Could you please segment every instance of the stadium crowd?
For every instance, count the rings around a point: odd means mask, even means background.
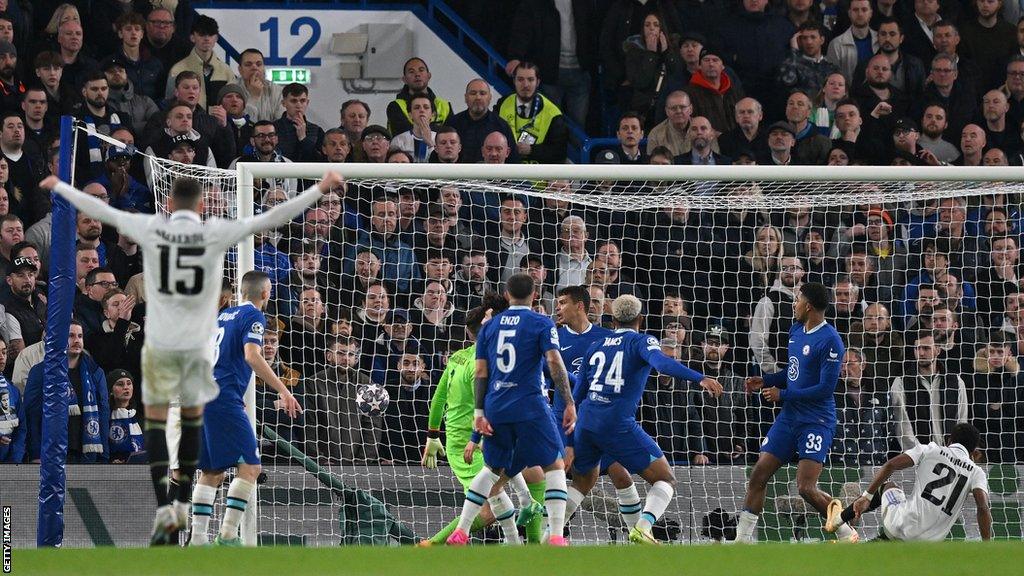
[[[618,146],[598,152],[597,162],[670,164],[919,165],[1020,165],[1024,159],[1024,25],[1017,2],[949,0],[731,1],[721,0],[528,0],[516,3],[501,38],[515,92],[496,99],[485,80],[469,81],[460,112],[452,94],[434,93],[428,63],[415,57],[402,70],[403,88],[383,112],[355,99],[339,103],[338,124],[321,127],[305,118],[311,93],[302,84],[271,85],[259,49],[242,51],[236,70],[214,54],[219,23],[192,11],[189,1],[114,0],[69,4],[0,0],[0,266],[7,278],[0,290],[0,359],[6,379],[0,387],[0,463],[39,459],[50,200],[36,184],[57,169],[59,115],[72,114],[86,126],[131,146],[117,147],[79,131],[75,182],[86,192],[121,209],[152,213],[160,205],[152,169],[141,154],[223,169],[245,162],[565,162],[572,123],[601,135],[599,116],[612,112]],[[647,326],[666,352],[721,381],[727,394],[712,400],[667,377],[656,377],[645,396],[640,418],[673,462],[697,465],[750,463],[772,418],[771,408],[742,390],[744,376],[783,370],[795,291],[805,281],[822,281],[834,292],[829,317],[848,343],[837,400],[840,422],[831,460],[846,465],[880,464],[897,451],[935,440],[968,418],[982,429],[987,459],[994,462],[1024,462],[1024,396],[1019,359],[1024,341],[1020,198],[1003,194],[828,209],[696,211],[683,206],[619,213],[515,194],[501,195],[451,186],[386,188],[354,184],[327,196],[286,229],[256,239],[256,265],[273,277],[274,294],[263,353],[306,408],[303,416],[290,421],[260,387],[258,419],[323,463],[418,463],[432,394],[449,354],[466,346],[463,314],[517,271],[526,271],[542,286],[535,307],[552,315],[560,288],[585,284],[593,323],[606,324],[613,297],[632,292],[646,302]],[[78,289],[68,354],[74,401],[69,412],[71,462],[145,461],[137,407],[145,312],[141,255],[132,240],[80,214],[76,257]],[[355,391],[373,382],[388,389],[391,403],[380,417],[360,413]],[[301,189],[297,181],[268,179],[258,182],[258,208],[274,206]],[[207,215],[228,215],[227,200],[210,190]],[[771,189],[743,182],[727,193],[768,195]],[[551,181],[546,190],[584,193],[577,182]],[[234,291],[226,282],[222,300],[226,306]]]

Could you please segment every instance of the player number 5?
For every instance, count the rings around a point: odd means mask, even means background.
[[[813,452],[817,452],[821,450],[822,446],[823,439],[821,435],[809,434],[807,436],[807,441],[805,446],[807,450]]]
[[[516,330],[501,330],[498,335],[497,350],[497,366],[498,370],[506,374],[512,372],[516,364],[516,351],[514,346],[509,340],[514,339],[517,332]]]

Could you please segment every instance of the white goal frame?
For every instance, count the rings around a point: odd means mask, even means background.
[[[512,164],[497,165],[483,164],[314,163],[305,162],[281,163],[239,162],[236,167],[237,218],[254,216],[254,180],[260,177],[318,179],[328,170],[335,170],[347,179],[483,180],[514,180],[525,181],[552,180],[698,182],[703,181],[728,182],[857,182],[901,181],[916,182],[1024,182],[1024,168],[1008,166],[963,167],[953,166],[927,167],[871,166],[666,166],[648,165]],[[243,543],[248,546],[257,546],[258,499],[255,494],[243,517],[241,535]],[[252,235],[238,243],[237,277],[254,269],[254,240]],[[255,431],[256,427],[256,392],[253,378],[245,395],[246,410]],[[794,199],[794,204],[810,203],[812,197]],[[687,196],[679,195],[678,202],[692,204]],[[587,204],[587,195],[580,195],[577,201]],[[700,203],[706,206],[710,197],[704,197]]]

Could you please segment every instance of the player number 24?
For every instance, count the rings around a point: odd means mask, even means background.
[[[624,384],[624,378],[622,377],[623,351],[617,351],[613,357],[607,373],[603,373],[607,360],[604,351],[598,351],[591,356],[589,363],[591,367],[597,365],[590,386],[590,390],[599,393],[604,391],[604,386],[611,386],[616,394],[620,393],[621,389]],[[601,378],[604,374],[604,384],[601,383]]]

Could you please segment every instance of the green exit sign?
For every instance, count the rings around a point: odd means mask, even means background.
[[[275,68],[266,70],[267,80],[276,84],[284,84],[297,83],[308,84],[311,78],[311,73],[310,69],[302,68]]]

